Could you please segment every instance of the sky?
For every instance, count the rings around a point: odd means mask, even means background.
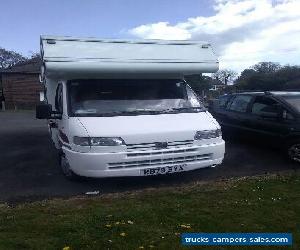
[[[0,20],[0,47],[16,51],[25,55],[39,51],[39,35],[61,35],[82,36],[104,38],[153,39],[189,40],[207,41],[211,43],[220,61],[220,67],[241,71],[260,61],[273,61],[283,64],[300,64],[300,0],[150,0],[28,0],[24,1],[18,0],[0,0],[1,11]]]

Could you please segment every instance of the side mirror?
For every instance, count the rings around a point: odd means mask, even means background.
[[[51,118],[52,110],[52,106],[49,104],[38,104],[36,107],[36,118],[39,119],[47,119]]]
[[[42,90],[39,94],[40,98],[40,102],[45,102],[45,94]]]
[[[293,115],[286,110],[284,108],[283,111],[281,113],[281,118],[284,120],[294,120],[295,119]]]

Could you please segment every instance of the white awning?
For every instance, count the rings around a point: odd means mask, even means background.
[[[41,36],[41,52],[44,68],[45,76],[72,77],[84,76],[89,77],[95,76],[99,77],[103,76],[149,75],[155,74],[160,75],[176,75],[180,76],[184,75],[215,72],[218,70],[218,61],[216,56],[213,52],[211,45],[205,42],[191,41],[140,40],[112,40],[88,38]]]

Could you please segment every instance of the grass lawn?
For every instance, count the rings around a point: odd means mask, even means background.
[[[289,232],[293,233],[294,247],[200,247],[196,249],[300,249],[300,173],[236,179],[203,184],[201,183],[173,188],[150,189],[140,192],[106,195],[95,197],[82,197],[65,200],[60,199],[22,204],[12,207],[5,204],[0,205],[0,249],[69,249],[192,249],[192,247],[182,247],[180,241],[180,233],[187,232]]]

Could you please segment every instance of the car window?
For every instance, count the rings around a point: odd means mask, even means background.
[[[250,95],[237,95],[227,106],[228,109],[233,111],[240,112],[246,112],[247,110],[248,105],[250,102],[252,98]]]
[[[227,102],[228,101],[230,96],[221,96],[220,98],[219,96],[218,103],[219,108],[224,109],[225,109]]]
[[[251,109],[252,114],[262,116],[272,117],[276,118],[278,116],[278,112],[279,104],[274,100],[270,98],[262,96],[257,96],[259,97],[256,97]]]

